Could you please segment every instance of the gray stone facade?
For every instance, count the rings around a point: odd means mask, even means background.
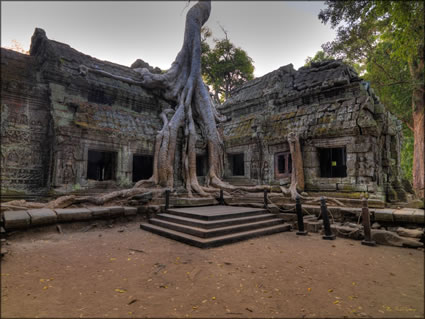
[[[142,158],[138,168],[151,165],[148,158],[152,156],[156,133],[162,126],[159,115],[163,109],[171,107],[161,96],[160,92],[91,72],[81,74],[81,65],[129,78],[137,79],[137,73],[130,68],[90,57],[75,50],[65,44],[49,40],[42,29],[36,29],[32,39],[30,55],[25,55],[1,48],[2,78],[1,89],[2,135],[1,158],[2,196],[11,198],[45,195],[54,189],[65,193],[78,190],[129,187],[134,183],[135,166],[133,160]],[[316,64],[296,71],[289,65],[247,83],[235,91],[230,99],[219,110],[230,119],[219,127],[225,142],[225,179],[235,184],[260,184],[285,185],[290,183],[287,135],[292,132],[300,137],[304,166],[306,192],[331,192],[345,194],[367,192],[379,200],[404,200],[405,194],[400,182],[400,147],[402,139],[400,122],[386,110],[372,90],[367,88],[354,71],[342,62],[335,61]],[[338,161],[344,162],[344,171],[340,177],[324,176],[320,156],[326,155],[327,149],[337,149]],[[176,156],[176,186],[181,185],[179,150]],[[196,145],[199,157],[207,155],[201,138]],[[200,169],[200,182],[207,169]],[[243,165],[235,177],[235,166]]]

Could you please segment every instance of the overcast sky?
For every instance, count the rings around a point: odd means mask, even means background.
[[[151,65],[165,69],[169,68],[180,48],[183,40],[185,17],[188,10],[196,1],[178,1],[69,1],[37,1],[25,2],[1,1],[1,47],[10,47],[12,39],[18,41],[25,49],[29,48],[30,40],[35,28],[39,27],[45,30],[48,38],[68,44],[79,51],[97,58],[129,66],[139,57]],[[255,76],[261,76],[291,62],[296,69],[303,65],[307,56],[312,56],[321,48],[321,44],[334,39],[336,33],[327,25],[323,25],[316,16],[324,6],[322,2],[315,1],[213,1],[211,15],[206,24],[213,32],[213,37],[224,38],[220,25],[227,30],[229,39],[237,46],[243,48],[254,61],[255,69]]]

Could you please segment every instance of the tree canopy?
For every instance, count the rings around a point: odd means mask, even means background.
[[[424,1],[346,0],[341,1],[327,0],[325,9],[320,11],[319,18],[323,23],[330,23],[331,27],[337,29],[337,36],[334,41],[326,43],[322,47],[326,54],[362,65],[366,71],[364,78],[369,81],[376,91],[385,105],[402,120],[409,132],[407,138],[413,133],[414,139],[413,174],[413,186],[423,197],[424,181],[424,55]]]
[[[212,32],[207,28],[203,28],[202,33],[202,54],[201,58],[202,68],[202,74],[205,82],[209,85],[212,90],[214,97],[215,103],[221,103],[230,96],[231,91],[245,82],[253,79],[254,66],[253,61],[244,50],[235,46],[228,38],[227,33],[224,29],[225,39],[213,39],[214,46],[212,47],[209,45],[207,40],[212,36]]]

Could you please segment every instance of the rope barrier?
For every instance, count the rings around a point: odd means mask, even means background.
[[[267,197],[268,202],[271,204],[275,205],[279,210],[279,211],[284,212],[288,212],[295,211],[295,207],[294,207],[290,209],[284,209],[280,207],[278,207],[280,206],[272,202],[273,201],[269,198],[271,197]]]

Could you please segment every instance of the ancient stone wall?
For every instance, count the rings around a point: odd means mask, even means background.
[[[2,194],[17,194],[26,195],[45,193],[50,189],[62,192],[84,189],[131,186],[134,181],[134,166],[136,158],[143,157],[137,169],[144,170],[153,154],[155,136],[162,126],[159,114],[171,105],[160,97],[160,92],[129,83],[122,78],[137,80],[138,74],[133,69],[87,56],[62,43],[49,40],[43,30],[37,28],[32,39],[30,56],[2,49],[2,143],[1,154],[2,176]],[[300,138],[305,178],[305,190],[309,192],[333,192],[347,195],[368,192],[371,196],[381,200],[404,200],[405,194],[400,182],[400,169],[401,123],[386,110],[374,93],[350,67],[339,61],[329,61],[296,70],[290,64],[249,82],[233,92],[232,96],[219,110],[230,119],[218,127],[225,140],[225,178],[234,185],[264,184],[289,185],[291,161],[287,139],[292,132]],[[206,171],[206,147],[200,135],[196,145],[199,168],[199,179],[202,184]],[[181,186],[181,137],[176,152],[175,186]],[[96,156],[109,165],[102,166],[91,163]],[[325,156],[327,165],[333,164],[329,171],[322,169]],[[150,66],[140,59],[134,66]]]
[[[342,193],[367,192],[378,198],[405,199],[405,194],[399,184],[400,178],[400,151],[401,123],[385,109],[371,89],[367,88],[364,83],[351,68],[339,61],[320,63],[295,71],[291,64],[247,83],[233,93],[232,97],[221,107],[221,112],[232,119],[223,126],[225,140],[226,152],[244,154],[245,175],[235,178],[246,183],[254,179],[258,183],[268,183],[285,185],[290,183],[290,174],[277,174],[276,154],[289,153],[287,138],[289,133],[295,133],[301,140],[306,187],[306,191],[338,192]],[[320,150],[338,148],[344,153],[346,164],[346,177],[321,177]],[[231,170],[227,169],[225,173],[228,180],[234,180]],[[226,167],[231,167],[231,163],[227,162]]]
[[[80,68],[84,66],[95,69],[100,69],[120,76],[135,77],[135,72],[130,68],[99,60],[83,54],[62,43],[49,40],[43,30],[37,28],[32,39],[30,56],[2,49],[2,193],[10,196],[12,191],[18,191],[24,196],[39,193],[46,193],[50,188],[63,192],[67,192],[82,189],[131,186],[133,181],[133,160],[135,155],[143,155],[152,156],[156,133],[162,126],[159,116],[160,112],[170,105],[153,92],[145,89],[138,85],[131,85],[119,80],[93,73],[82,74]],[[90,179],[88,173],[89,151],[105,152],[113,155],[113,178],[107,182]]]
[[[2,48],[1,53],[1,189],[2,195],[17,196],[35,195],[45,193],[49,187],[49,168],[51,160],[51,120],[49,108],[49,94],[48,87],[39,82],[36,72],[36,62],[33,57]]]

